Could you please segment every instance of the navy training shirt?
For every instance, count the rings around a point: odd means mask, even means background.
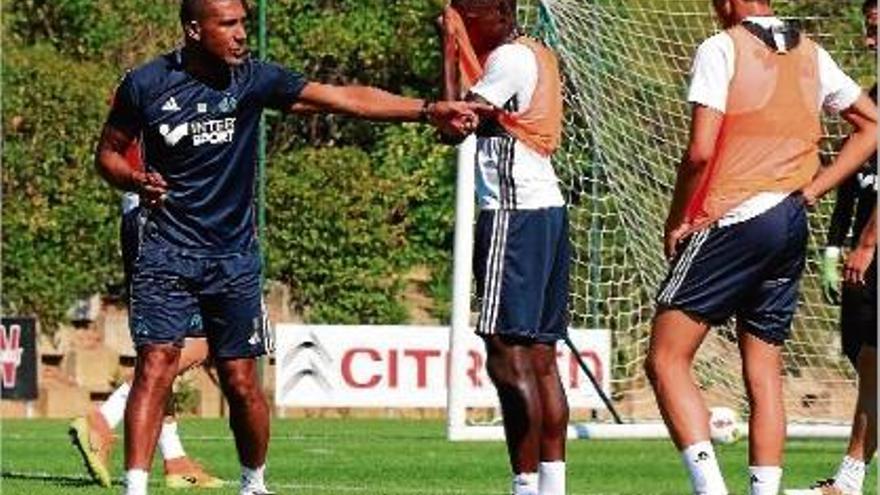
[[[254,245],[256,237],[254,196],[257,168],[258,125],[263,108],[285,109],[295,102],[307,82],[303,76],[278,65],[251,59],[232,69],[229,85],[224,89],[212,88],[184,71],[182,54],[179,50],[157,58],[127,74],[117,91],[115,102],[108,119],[109,126],[134,134],[142,134],[146,169],[162,175],[168,185],[168,194],[163,205],[149,216],[159,235],[173,245],[196,253],[217,254],[245,251]]]

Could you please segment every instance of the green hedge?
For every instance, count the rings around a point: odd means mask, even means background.
[[[3,312],[37,314],[48,331],[54,330],[76,298],[102,292],[120,281],[116,234],[118,215],[116,195],[93,171],[92,151],[106,111],[108,95],[123,71],[179,44],[178,0],[23,0],[4,3],[4,111]],[[416,264],[427,265],[438,279],[430,284],[441,299],[437,315],[445,318],[452,230],[454,173],[449,149],[437,144],[432,131],[421,125],[372,124],[334,116],[269,118],[268,276],[291,285],[294,303],[311,322],[401,323],[407,314],[400,301],[404,275]],[[335,2],[312,0],[280,0],[269,2],[270,58],[302,72],[312,81],[377,85],[398,93],[428,96],[437,94],[439,48],[432,22],[439,4],[420,0],[346,0]]]
[[[64,313],[78,297],[87,296],[118,280],[119,265],[114,218],[118,208],[115,195],[100,179],[93,169],[93,145],[105,114],[112,76],[94,64],[66,59],[49,46],[18,48],[7,46],[4,51],[3,160],[3,309],[6,314],[37,314],[45,328],[51,328],[64,317]]]

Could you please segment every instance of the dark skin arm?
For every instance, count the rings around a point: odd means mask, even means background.
[[[150,173],[133,169],[125,158],[125,153],[135,141],[136,133],[116,128],[109,124],[105,124],[96,151],[95,164],[100,175],[112,186],[122,190],[139,193],[145,200],[148,206],[155,206],[159,204],[167,191],[167,185],[162,177],[157,173]]]
[[[877,238],[877,207],[861,233],[858,244],[854,250],[850,253],[846,260],[844,272],[845,281],[850,284],[859,285],[865,285],[865,276],[870,265],[874,258],[876,252]]]
[[[441,38],[441,43],[443,47],[443,68],[441,93],[444,101],[458,101],[462,99],[461,78],[459,70],[459,57],[457,49],[444,35],[443,19],[441,15],[436,21]],[[479,95],[470,92],[464,97],[465,101],[471,102],[481,105],[477,112],[477,118],[474,124],[474,129],[478,128],[481,119],[490,119],[497,118],[498,109]],[[441,131],[441,140],[448,144],[460,144],[468,134],[448,134]]]

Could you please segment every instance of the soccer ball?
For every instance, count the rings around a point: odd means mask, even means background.
[[[719,444],[732,444],[741,438],[742,434],[738,415],[733,409],[726,407],[714,407],[710,409],[710,419],[709,423],[710,437],[713,442]]]

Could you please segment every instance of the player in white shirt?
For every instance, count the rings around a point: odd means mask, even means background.
[[[854,172],[876,148],[876,110],[857,84],[839,70],[825,50],[774,16],[768,0],[713,0],[713,5],[725,31],[708,39],[699,48],[694,61],[689,99],[693,106],[690,144],[680,167],[665,232],[665,250],[673,265],[661,287],[646,366],[661,412],[690,476],[694,494],[724,495],[728,493],[709,439],[708,410],[691,372],[693,358],[710,329],[736,315],[738,340],[743,363],[743,375],[750,404],[749,466],[750,495],[777,494],[781,483],[785,428],[781,373],[782,351],[798,301],[798,285],[805,261],[807,232],[805,207]],[[832,165],[818,174],[818,142],[821,137],[820,109],[836,112],[855,126],[855,131]]]
[[[481,310],[476,332],[484,339],[488,354],[487,370],[497,390],[501,404],[512,476],[511,493],[515,495],[565,495],[565,444],[569,411],[556,364],[556,342],[566,336],[568,323],[569,245],[567,211],[552,163],[552,152],[546,153],[516,137],[500,118],[483,118],[476,131],[476,192],[480,210],[477,222],[473,266]],[[451,5],[460,15],[477,56],[484,61],[482,74],[466,95],[468,100],[488,103],[511,116],[543,111],[551,91],[546,82],[559,79],[550,51],[518,36],[515,0],[454,0]],[[561,131],[561,115],[548,110],[545,122]],[[461,90],[445,90],[452,99],[461,98]],[[447,74],[458,61],[447,59]],[[561,92],[556,92],[558,106],[546,106],[561,109]]]

